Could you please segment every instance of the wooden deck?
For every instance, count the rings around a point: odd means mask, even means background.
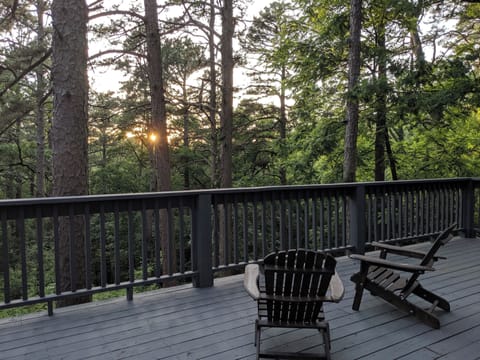
[[[233,276],[216,280],[214,288],[200,289],[184,286],[137,295],[131,303],[123,298],[56,310],[53,318],[41,313],[0,321],[0,359],[224,359],[254,359],[255,348],[253,344],[256,306],[243,289],[242,276]],[[390,305],[365,293],[360,312],[351,311],[353,287],[348,278],[358,268],[358,264],[347,258],[340,258],[338,268],[346,288],[345,298],[340,304],[327,304],[326,315],[332,330],[333,359],[423,359],[480,359],[480,239],[455,239],[439,252],[449,258],[436,264],[437,271],[425,275],[422,282],[425,286],[444,296],[451,302],[452,313],[438,312],[442,325],[441,329],[435,330],[398,311]],[[292,350],[317,351],[320,338],[316,331],[298,330],[271,330],[264,331],[268,346]],[[419,249],[425,245],[414,245]]]

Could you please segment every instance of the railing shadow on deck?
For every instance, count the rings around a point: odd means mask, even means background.
[[[468,178],[320,185],[288,186],[114,195],[81,196],[55,198],[0,200],[0,309],[44,302],[48,304],[49,315],[53,312],[52,302],[64,298],[126,288],[128,300],[132,298],[134,286],[190,281],[197,287],[213,286],[214,273],[239,268],[250,262],[260,261],[271,251],[290,248],[305,248],[336,253],[363,252],[371,241],[402,242],[430,238],[455,221],[467,237],[473,236],[475,227],[479,222],[480,180]]]

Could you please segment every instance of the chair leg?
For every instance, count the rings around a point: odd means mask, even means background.
[[[255,337],[256,355],[256,359],[258,360],[260,357],[260,352],[261,332],[261,328],[262,327],[258,326],[258,322],[256,322]]]
[[[359,283],[357,283],[356,286],[356,288],[353,305],[352,304],[352,309],[358,311],[359,309],[363,294],[363,284]]]
[[[361,262],[360,271],[360,272],[352,276],[352,280],[356,283],[355,290],[356,288],[354,300],[352,307],[352,309],[358,311],[359,309],[363,294],[364,286],[365,282],[367,281],[368,269],[368,264]]]
[[[325,328],[321,330],[323,337],[325,352],[325,358],[328,360],[332,359],[331,358],[331,352],[330,354],[331,347],[330,334],[329,325],[330,324],[326,323]]]
[[[450,305],[448,301],[441,297],[427,290],[420,285],[416,287],[416,289],[412,292],[415,294],[421,297],[427,301],[435,305],[448,312],[450,311]]]

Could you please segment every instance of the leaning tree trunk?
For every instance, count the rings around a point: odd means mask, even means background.
[[[84,195],[88,193],[87,132],[88,81],[87,74],[87,24],[88,12],[85,0],[53,0],[51,9],[53,30],[52,58],[53,114],[51,134],[52,143],[53,173],[53,196]],[[85,288],[84,217],[70,215],[59,217],[59,263],[61,284],[57,284],[63,292]],[[65,299],[59,302],[59,306],[88,301],[91,298],[87,297]]]
[[[346,112],[346,126],[344,152],[343,181],[348,182],[354,182],[356,178],[357,158],[357,143],[358,131],[359,109],[359,103],[358,98],[355,94],[360,72],[360,43],[361,21],[361,10],[362,0],[351,0],[350,19],[350,42],[349,61],[348,90]]]

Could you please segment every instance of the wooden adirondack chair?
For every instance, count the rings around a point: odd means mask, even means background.
[[[325,358],[330,359],[330,335],[328,322],[325,321],[323,310],[323,302],[338,302],[342,299],[344,292],[343,283],[335,271],[336,261],[332,256],[323,253],[300,249],[272,253],[265,257],[263,265],[251,264],[247,265],[245,271],[244,285],[251,297],[257,301],[258,307],[258,318],[255,323],[255,344],[257,348],[257,359],[262,358],[316,359]],[[266,327],[295,328],[305,328],[316,329],[322,334],[325,351],[324,356],[313,354],[298,353],[260,352],[261,330]]]
[[[446,311],[450,311],[450,305],[445,299],[425,289],[417,280],[423,272],[435,270],[432,266],[438,259],[446,259],[435,255],[441,246],[445,245],[452,237],[452,232],[457,224],[453,224],[439,234],[428,252],[423,252],[406,249],[402,247],[378,243],[372,243],[380,252],[380,258],[354,254],[349,257],[361,261],[360,271],[352,276],[351,280],[356,284],[356,291],[352,308],[359,311],[363,289],[369,290],[372,295],[380,297],[402,310],[417,317],[421,321],[434,328],[440,328],[440,322],[433,312],[437,306]],[[421,259],[418,265],[394,262],[386,259],[387,253],[398,254],[404,256]],[[406,300],[412,293],[432,304],[427,310]]]

